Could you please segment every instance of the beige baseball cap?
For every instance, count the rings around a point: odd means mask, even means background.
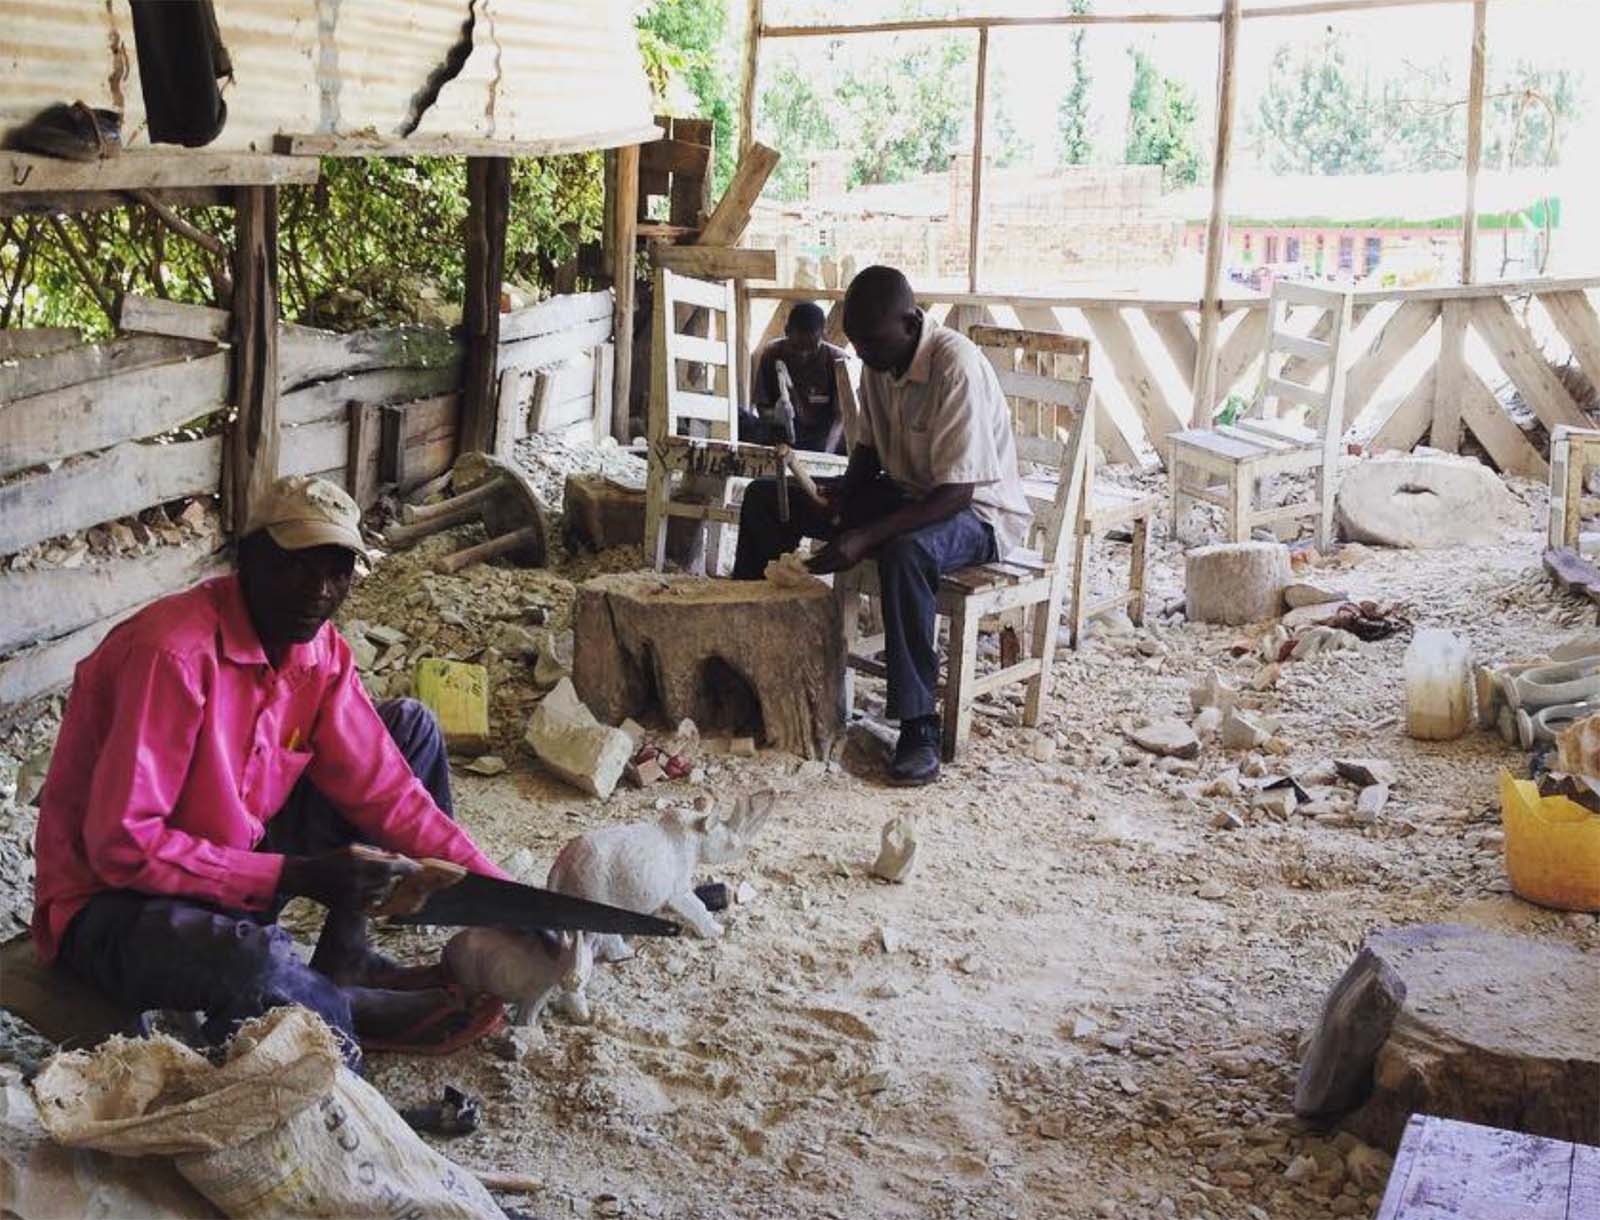
[[[279,478],[253,510],[245,534],[264,528],[276,544],[287,550],[297,550],[326,545],[342,546],[365,560],[368,554],[360,532],[361,513],[356,503],[342,488],[322,478],[301,475]]]

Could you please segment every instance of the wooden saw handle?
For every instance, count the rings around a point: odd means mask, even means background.
[[[404,861],[413,866],[389,891],[367,907],[366,914],[376,917],[414,914],[421,910],[433,893],[455,884],[467,875],[467,870],[458,864],[436,859],[413,861],[399,855],[356,843],[351,848],[352,852],[377,860]]]

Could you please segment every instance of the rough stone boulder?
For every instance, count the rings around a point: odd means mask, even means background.
[[[627,733],[600,723],[579,698],[570,679],[563,678],[535,709],[526,732],[526,742],[545,765],[559,777],[593,795],[605,799],[611,795],[633,752],[632,742]]]
[[[1319,1024],[1304,1043],[1294,1110],[1304,1117],[1334,1122],[1377,1147],[1395,1150],[1411,1114],[1423,1113],[1575,1142],[1600,1143],[1600,967],[1592,956],[1557,942],[1495,933],[1460,925],[1421,925],[1376,932],[1326,999]]]
[[[1267,541],[1210,545],[1191,549],[1186,556],[1186,612],[1188,620],[1237,626],[1274,618],[1281,614],[1283,591],[1292,581],[1288,551],[1284,545]]]
[[[1507,529],[1516,526],[1521,515],[1517,501],[1491,469],[1475,461],[1450,458],[1411,457],[1360,463],[1346,469],[1336,496],[1336,520],[1342,537],[1350,541],[1404,548],[1424,548],[1490,544],[1500,541]]]

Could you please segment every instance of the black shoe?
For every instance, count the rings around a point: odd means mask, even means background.
[[[46,108],[11,133],[8,143],[11,148],[77,161],[93,161],[115,155],[120,149],[120,114],[115,111],[91,108],[81,101],[73,104],[59,103]]]
[[[938,778],[940,770],[940,748],[941,725],[938,716],[925,716],[902,722],[899,736],[889,770],[889,782],[896,786],[920,786],[932,783]]]

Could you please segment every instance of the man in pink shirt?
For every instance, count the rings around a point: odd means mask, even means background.
[[[42,961],[58,960],[133,1012],[167,1009],[205,1013],[207,1037],[222,1038],[240,1021],[283,1003],[302,1003],[349,1036],[350,1059],[358,1063],[357,1041],[369,1049],[451,1050],[499,1023],[499,1005],[465,998],[435,967],[403,968],[369,948],[364,907],[390,889],[406,867],[351,850],[360,841],[407,856],[445,858],[481,874],[504,876],[452,819],[447,758],[437,726],[424,706],[406,699],[374,707],[362,686],[349,648],[329,620],[348,595],[361,545],[358,507],[342,490],[321,479],[280,479],[254,516],[239,546],[237,572],[152,604],[119,626],[79,665],[39,807],[34,936]],[[276,915],[296,895],[329,908],[310,965],[301,963]]]

